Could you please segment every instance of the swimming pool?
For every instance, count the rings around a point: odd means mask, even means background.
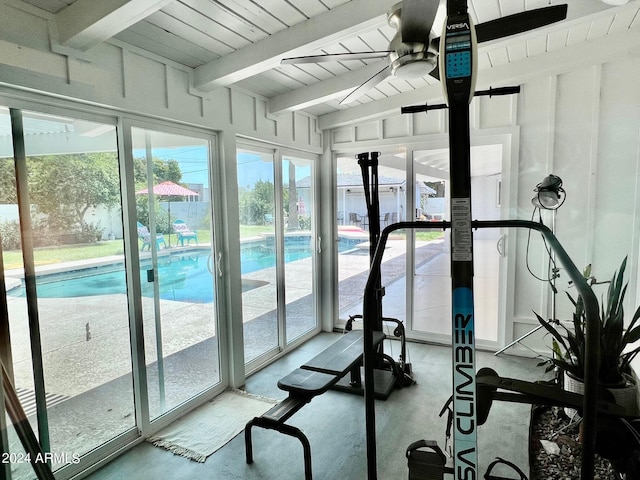
[[[156,275],[160,298],[162,299],[195,303],[212,303],[214,299],[214,291],[211,270],[214,270],[210,251],[203,249],[177,251],[158,257],[158,267]],[[39,275],[36,281],[38,298],[69,298],[126,293],[124,263],[90,267],[61,273]],[[246,274],[275,266],[276,256],[272,241],[267,240],[259,242],[249,242],[241,246],[241,273]],[[286,239],[285,263],[308,258],[312,255],[309,235]],[[155,283],[147,282],[147,272],[151,267],[151,260],[142,260],[140,268],[142,295],[153,299]],[[338,242],[338,251],[344,251],[354,247],[354,240],[344,239]],[[255,288],[266,282],[243,279],[243,291]],[[24,287],[17,287],[8,293],[13,296],[25,296]]]

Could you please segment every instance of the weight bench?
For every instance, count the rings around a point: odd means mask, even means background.
[[[293,371],[278,381],[278,387],[288,393],[288,397],[273,407],[261,416],[254,418],[245,425],[245,438],[246,460],[247,464],[253,463],[253,450],[251,432],[253,426],[274,430],[299,439],[303,448],[305,480],[312,480],[311,453],[309,440],[301,430],[285,423],[290,418],[315,397],[324,393],[349,372],[353,381],[359,382],[363,353],[363,331],[352,331],[343,335],[335,342],[308,362]],[[379,345],[385,338],[384,333],[375,331],[374,336],[374,345]]]

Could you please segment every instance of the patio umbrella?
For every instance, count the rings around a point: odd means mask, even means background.
[[[159,196],[171,197],[176,196],[199,196],[198,193],[171,181],[165,181],[153,186],[153,191],[154,195]],[[149,194],[148,188],[144,188],[136,192],[136,194]],[[169,221],[170,223],[171,211],[171,201],[168,199],[168,213]],[[170,236],[169,238],[169,247],[170,245]]]

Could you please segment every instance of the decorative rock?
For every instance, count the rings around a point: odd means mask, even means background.
[[[530,453],[530,480],[580,480],[581,454],[581,446],[579,442],[579,433],[578,422],[571,423],[561,408],[555,407],[548,408],[533,407],[530,444],[532,449]],[[614,480],[618,479],[609,461],[596,455],[594,478],[601,480]],[[557,445],[558,453],[548,453],[544,447],[545,443]]]
[[[545,451],[548,455],[559,455],[561,452],[561,450],[557,443],[546,440],[539,440],[542,445]]]

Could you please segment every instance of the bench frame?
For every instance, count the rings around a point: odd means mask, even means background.
[[[244,431],[246,460],[247,464],[253,464],[253,453],[252,430],[254,426],[277,431],[283,434],[297,438],[301,442],[303,449],[305,480],[312,480],[311,453],[310,442],[304,433],[298,428],[284,423],[315,397],[322,394],[335,385],[342,378],[349,374],[354,378],[354,370],[357,370],[358,378],[363,356],[363,336],[361,331],[353,331],[344,335],[307,363],[289,373],[278,382],[278,388],[289,392],[288,397],[283,400],[259,417],[255,417],[246,424]],[[374,339],[376,345],[380,344],[386,337],[381,331]],[[357,348],[358,341],[361,348]]]
[[[246,464],[253,464],[253,448],[251,432],[253,426],[277,431],[283,434],[297,438],[301,442],[303,449],[305,480],[312,480],[311,453],[310,442],[304,433],[298,428],[284,423],[305,405],[310,402],[313,396],[309,397],[295,396],[291,394],[287,398],[271,409],[260,417],[256,417],[247,423],[244,430],[245,438]]]

